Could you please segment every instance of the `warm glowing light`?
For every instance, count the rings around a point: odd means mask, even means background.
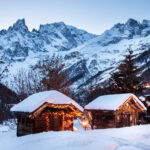
[[[97,88],[92,88],[92,91],[95,91],[96,89]]]
[[[146,88],[150,88],[150,84],[148,83],[146,83],[145,86]]]
[[[84,126],[88,125],[88,121],[83,121],[82,124]]]
[[[90,129],[90,125],[88,121],[89,120],[83,120],[81,124],[84,130],[86,130]]]

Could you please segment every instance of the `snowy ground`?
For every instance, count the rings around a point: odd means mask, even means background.
[[[80,127],[79,131],[75,132],[68,131],[60,132],[46,132],[38,134],[24,136],[22,137],[16,137],[16,131],[8,128],[9,127],[4,126],[0,126],[0,150],[150,150],[150,125],[140,125],[142,126],[137,126],[121,128],[117,129],[103,129],[97,130],[83,131]]]

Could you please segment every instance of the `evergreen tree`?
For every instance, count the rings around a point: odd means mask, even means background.
[[[117,69],[117,71],[111,74],[110,83],[110,89],[111,93],[128,93],[141,94],[144,89],[142,81],[140,75],[140,68],[138,68],[135,64],[135,55],[133,55],[133,51],[132,50],[128,50],[128,54],[124,56],[126,57],[125,58],[121,63]]]

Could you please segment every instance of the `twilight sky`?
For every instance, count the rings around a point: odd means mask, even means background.
[[[129,18],[133,18],[139,20],[137,21],[141,21],[144,19],[150,20],[150,0],[0,0],[0,29],[6,29],[15,22],[20,19],[25,17],[26,23],[30,30],[34,28],[38,29],[40,24],[52,23],[62,21],[67,24],[75,26],[79,28],[84,29],[91,33],[100,34],[111,27],[118,22],[122,23],[126,22]]]

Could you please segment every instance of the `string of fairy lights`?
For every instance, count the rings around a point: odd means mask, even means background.
[[[56,112],[51,111],[51,113],[53,113],[55,115],[64,115],[65,113],[65,116],[72,117],[70,116],[78,117],[82,117],[83,113],[77,109],[72,105],[66,104],[68,105],[63,105],[49,104],[45,104],[32,114],[31,114],[28,116],[32,119],[41,114],[41,113],[44,109],[45,108],[49,108],[58,109],[58,111]],[[69,111],[68,113],[63,112],[65,111],[59,111],[62,110],[67,110],[68,108],[73,111]]]
[[[75,108],[76,107],[70,104],[66,105],[47,104],[45,104],[32,114],[31,114],[28,116],[32,119],[36,118],[36,117],[41,115],[45,115],[46,123],[47,130],[49,130],[50,126],[50,122],[53,122],[52,125],[54,122],[54,121],[58,116],[59,120],[61,116],[62,119],[62,123],[63,129],[67,129],[73,126],[73,121],[74,119],[72,118],[77,117],[82,117],[83,115],[83,113],[77,109]],[[46,114],[41,112],[46,108],[54,109],[52,110],[54,111],[50,111],[46,112]],[[51,117],[49,116],[53,116],[55,119],[52,119],[51,121]]]

